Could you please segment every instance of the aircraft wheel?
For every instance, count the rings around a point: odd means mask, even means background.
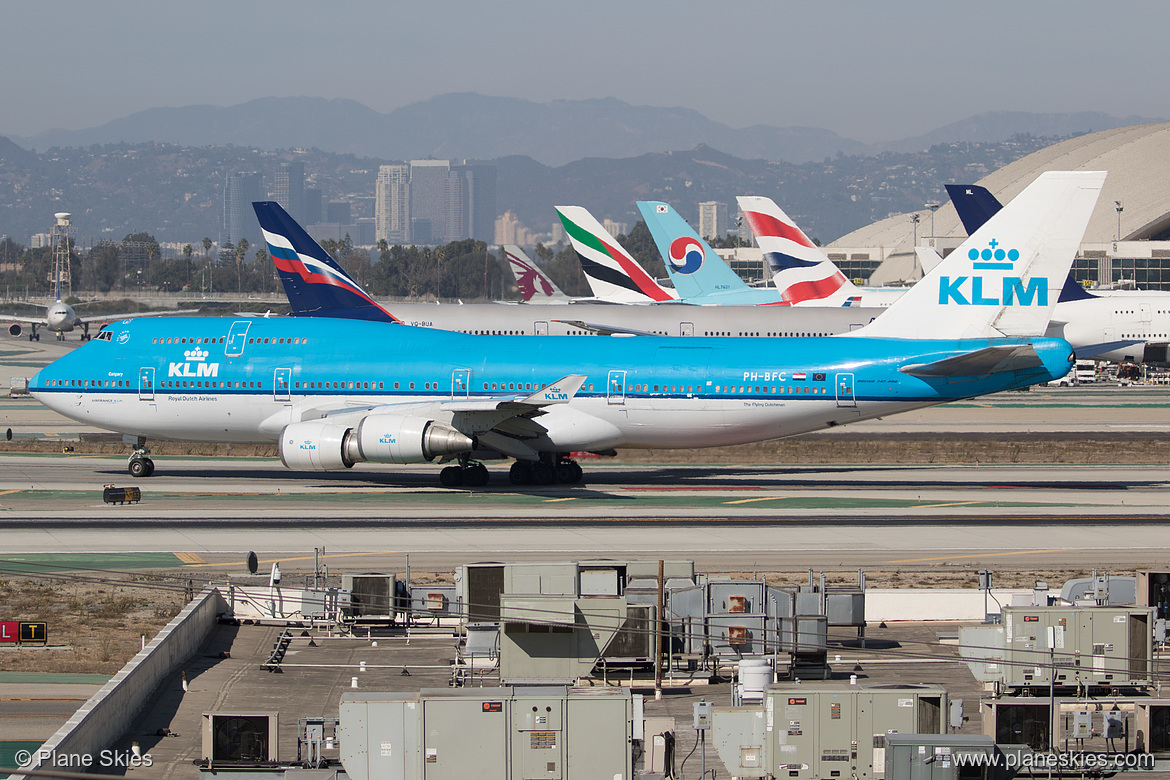
[[[512,485],[528,485],[533,481],[532,464],[524,461],[517,461],[512,464],[509,473],[509,479]]]
[[[532,480],[534,484],[541,485],[546,485],[553,484],[556,479],[556,474],[552,465],[547,463],[541,462],[534,465],[532,469]]]
[[[556,465],[556,478],[557,482],[568,484],[573,484],[580,481],[583,473],[579,465],[572,461],[562,461]]]
[[[464,480],[464,476],[460,467],[456,466],[449,466],[442,469],[439,476],[441,484],[445,487],[457,487],[463,484]]]
[[[130,460],[128,464],[128,471],[130,475],[136,478],[142,478],[149,476],[150,470],[147,459],[137,457]]]
[[[143,477],[149,477],[153,475],[155,469],[155,465],[152,459],[148,458],[145,458],[146,471]]]
[[[487,485],[491,475],[483,464],[475,464],[465,469],[463,475],[464,484],[473,487],[481,487]]]

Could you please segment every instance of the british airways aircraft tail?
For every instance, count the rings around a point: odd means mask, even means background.
[[[293,316],[330,317],[388,322],[401,322],[369,296],[277,202],[253,202],[253,206],[270,253],[288,297]]]
[[[875,336],[911,338],[927,333],[936,338],[988,338],[1004,336],[1036,336],[1044,333],[1105,180],[1105,172],[1084,171],[1064,172],[1044,172],[875,320],[858,332]]]
[[[844,298],[844,305],[850,305],[851,299],[858,295],[859,291],[785,213],[770,198],[754,196],[741,196],[736,199],[764,255],[767,267],[783,300],[792,304],[836,298]]]
[[[625,251],[610,234],[585,208],[576,206],[561,206],[556,209],[574,249],[577,253],[584,273],[594,295],[599,300],[617,303],[649,303],[676,300],[678,294],[659,285],[634,258]]]

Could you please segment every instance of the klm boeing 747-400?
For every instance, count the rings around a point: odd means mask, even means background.
[[[42,403],[71,418],[138,438],[276,443],[285,466],[297,470],[346,469],[358,463],[452,462],[439,476],[444,485],[484,485],[489,475],[482,461],[513,457],[512,483],[577,482],[582,472],[569,453],[625,447],[705,447],[774,439],[1046,381],[1067,374],[1074,356],[1065,340],[1034,337],[1043,331],[1105,177],[1101,173],[1045,173],[968,240],[972,248],[989,247],[988,259],[971,261],[964,246],[868,326],[851,335],[797,339],[710,338],[702,342],[653,336],[604,339],[465,335],[380,321],[372,301],[370,321],[334,317],[145,319],[115,322],[92,341],[34,375],[29,390]],[[277,265],[299,255],[293,244],[262,222]],[[132,475],[147,476],[154,468],[141,445],[129,461]]]

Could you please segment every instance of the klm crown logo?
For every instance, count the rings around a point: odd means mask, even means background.
[[[939,305],[947,304],[986,306],[1030,306],[1047,307],[1049,303],[1048,279],[1044,277],[1032,277],[1025,282],[1020,276],[992,274],[989,279],[977,274],[959,277],[939,276]],[[1021,257],[1017,249],[1004,250],[994,238],[985,249],[970,248],[967,255],[970,260],[974,271],[1013,271],[1015,262]]]
[[[1020,254],[1017,249],[1004,250],[997,240],[993,239],[989,242],[989,246],[981,251],[975,248],[969,249],[968,258],[973,261],[973,268],[977,270],[1011,270],[1015,261],[1019,259]]]
[[[209,352],[198,347],[184,352],[184,358],[189,361],[205,361],[209,354]]]

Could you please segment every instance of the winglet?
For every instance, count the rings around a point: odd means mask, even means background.
[[[517,402],[523,404],[537,406],[545,406],[569,403],[587,379],[587,375],[567,375],[554,383]]]

